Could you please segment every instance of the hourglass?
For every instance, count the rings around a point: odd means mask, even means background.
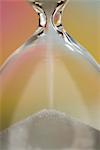
[[[100,67],[88,51],[84,48],[77,42],[65,31],[61,21],[62,13],[65,6],[68,2],[68,0],[29,0],[29,2],[32,6],[39,16],[39,23],[38,28],[34,34],[19,48],[11,55],[1,67],[0,73],[3,79],[2,84],[2,89],[3,93],[2,100],[2,124],[1,129],[7,128],[12,124],[29,116],[33,115],[33,117],[29,117],[29,123],[27,118],[26,123],[22,122],[19,126],[11,127],[13,128],[9,134],[6,142],[9,148],[15,150],[16,148],[25,149],[54,149],[62,149],[72,146],[75,148],[81,145],[75,140],[71,144],[72,136],[75,132],[75,139],[77,136],[80,138],[78,129],[81,125],[67,118],[66,116],[70,116],[77,119],[82,122],[86,124],[90,125],[95,128],[100,129],[100,122],[98,118],[100,114],[99,110],[100,98],[100,92],[99,94],[100,86]],[[98,132],[82,124],[83,132],[88,130],[89,140],[92,134],[89,131]],[[90,147],[94,146],[94,139],[91,138],[90,142],[89,142],[84,146]],[[19,142],[19,147],[17,147],[15,138],[18,140],[21,135],[23,145]],[[27,148],[25,140],[30,143]],[[7,142],[10,137],[11,139],[11,143]],[[14,149],[13,143],[16,145]],[[95,101],[96,105],[93,105]],[[11,144],[11,148],[9,145]]]

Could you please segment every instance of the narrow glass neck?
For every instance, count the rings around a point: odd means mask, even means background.
[[[47,30],[49,29],[49,25],[51,22],[54,26],[55,25],[61,24],[61,18],[63,9],[65,5],[65,3],[69,0],[58,0],[60,1],[56,0],[37,0],[33,1],[35,0],[30,0],[33,7],[38,14],[39,16],[39,28],[45,28]]]
[[[45,27],[46,27],[45,30],[48,31],[49,29],[49,25],[53,22],[51,22],[53,14],[57,6],[57,3],[55,2],[50,2],[52,1],[48,2],[42,3],[42,7],[44,11],[45,17],[46,20],[44,21],[46,22]],[[41,17],[40,19],[42,19]]]

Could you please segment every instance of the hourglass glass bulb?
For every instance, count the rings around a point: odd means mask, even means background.
[[[2,128],[8,127],[10,124],[22,119],[30,115],[30,114],[34,114],[44,109],[50,110],[54,109],[77,118],[81,121],[91,125],[96,128],[100,128],[100,122],[98,118],[99,111],[93,111],[98,107],[100,95],[99,90],[100,89],[99,66],[94,59],[88,52],[88,51],[81,46],[65,31],[61,21],[62,13],[63,9],[68,1],[66,0],[29,0],[32,6],[36,11],[39,16],[39,23],[38,28],[34,34],[19,48],[8,58],[1,68],[0,73],[3,79],[2,87],[4,92],[2,100],[3,106],[4,107],[3,112],[4,117],[3,121],[4,127]],[[90,112],[94,112],[93,119]],[[98,104],[94,107],[94,101]],[[9,100],[10,102],[8,106]]]
[[[43,150],[57,149],[61,150],[70,148],[77,149],[84,149],[84,148],[93,150],[100,147],[97,147],[97,141],[99,144],[100,136],[100,132],[95,129],[100,129],[100,120],[98,116],[100,116],[100,110],[99,106],[100,102],[100,95],[99,91],[100,87],[100,78],[99,69],[98,65],[91,55],[81,46],[65,31],[61,21],[62,13],[63,9],[68,1],[66,0],[29,0],[32,6],[36,11],[39,16],[39,21],[38,28],[34,34],[19,48],[12,54],[2,66],[0,72],[2,79],[2,89],[3,93],[2,100],[2,117],[0,121],[2,124],[0,128],[5,130],[0,135],[0,149],[5,150],[17,150],[21,149],[26,150],[34,150],[38,149]],[[21,123],[12,126],[10,125],[17,122],[22,119]],[[93,105],[95,101],[96,105]],[[10,127],[7,129],[4,128]],[[31,116],[28,118],[26,117]]]

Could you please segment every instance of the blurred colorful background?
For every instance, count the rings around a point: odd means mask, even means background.
[[[38,24],[38,17],[34,10],[33,9],[28,3],[26,0],[0,0],[0,8],[1,6],[0,13],[0,20],[1,18],[0,25],[0,33],[2,34],[0,40],[0,41],[2,44],[2,46],[0,48],[0,53],[2,56],[0,60],[1,65],[9,55],[19,47],[28,39],[33,33],[36,29]]]
[[[99,64],[100,62],[100,0],[69,0],[69,4],[68,5],[65,9],[63,17],[63,23],[65,28],[71,35],[73,37],[85,47],[94,57],[97,61]]]

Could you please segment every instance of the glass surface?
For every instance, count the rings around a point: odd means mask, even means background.
[[[3,129],[7,127],[13,123],[26,117],[32,114],[34,114],[44,109],[55,109],[68,115],[78,119],[81,121],[94,127],[100,129],[100,122],[99,118],[100,114],[99,110],[100,104],[100,68],[98,64],[94,59],[88,52],[88,51],[78,44],[64,29],[61,22],[61,17],[63,9],[67,3],[67,0],[63,1],[53,0],[49,1],[39,0],[34,1],[30,0],[30,3],[35,10],[39,16],[39,25],[37,31],[19,48],[11,55],[1,67],[0,73],[2,80],[2,100],[1,98],[2,110],[1,119],[2,123],[0,128]]]
[[[82,149],[93,149],[100,148],[98,144],[100,140],[100,132],[95,129],[100,129],[100,122],[99,118],[100,114],[99,110],[100,104],[100,69],[99,65],[90,54],[86,49],[85,49],[70,36],[64,29],[61,22],[63,9],[68,1],[66,0],[29,0],[29,2],[32,6],[39,16],[39,23],[38,28],[34,34],[20,47],[9,57],[1,67],[0,71],[1,81],[0,81],[2,86],[0,91],[2,91],[2,97],[1,101],[2,107],[0,119],[0,129],[6,129],[2,132],[0,132],[0,149],[5,150],[36,150],[40,149],[47,150],[59,149],[64,150],[67,148]],[[11,126],[11,125],[20,120],[24,120],[15,125]],[[28,119],[27,116],[31,116]],[[26,118],[25,120],[22,119]]]

